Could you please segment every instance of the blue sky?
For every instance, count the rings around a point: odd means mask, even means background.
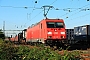
[[[54,8],[58,8],[60,10],[51,9],[48,13],[47,17],[50,18],[59,18],[64,20],[66,25],[66,28],[74,28],[75,26],[79,26],[83,25],[90,24],[90,10],[86,10],[89,9],[90,9],[90,1],[84,0],[0,0],[0,29],[3,29],[3,21],[5,21],[5,30],[21,30],[25,28],[26,28],[32,24],[33,24],[40,21],[40,20],[44,19],[43,12],[44,14],[43,9],[38,9],[36,8],[40,8],[45,5],[50,5],[54,7]],[[23,7],[28,7],[27,9]],[[34,8],[29,8],[31,7],[36,7]],[[37,3],[34,2],[37,1]],[[69,12],[68,10],[69,10],[71,11]],[[71,8],[69,9],[67,8]],[[82,9],[79,9],[80,8]]]

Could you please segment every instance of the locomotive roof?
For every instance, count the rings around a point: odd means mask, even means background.
[[[41,20],[41,21],[36,23],[31,25],[31,26],[28,27],[31,28],[37,25],[42,21],[45,20],[64,20],[62,19],[57,19],[59,18],[55,19],[48,19],[48,18]]]
[[[51,19],[47,18],[42,20],[64,20],[62,19],[58,19],[60,18],[55,19]]]

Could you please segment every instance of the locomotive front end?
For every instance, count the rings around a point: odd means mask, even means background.
[[[57,42],[61,42],[66,40],[66,34],[65,25],[63,20],[61,20],[55,19],[57,20],[52,20],[46,21],[47,29],[47,41],[51,42],[55,42],[53,43]]]
[[[47,22],[47,39],[57,39],[62,40],[66,39],[66,33],[64,25],[64,23],[60,22]]]

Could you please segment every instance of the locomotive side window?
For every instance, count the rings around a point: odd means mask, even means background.
[[[47,22],[47,28],[64,28],[64,24],[61,22]]]
[[[42,22],[41,24],[41,30],[42,28]]]

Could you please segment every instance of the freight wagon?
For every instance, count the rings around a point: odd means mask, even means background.
[[[90,25],[84,25],[82,26],[74,27],[74,39],[78,41],[86,43],[85,42],[88,44],[90,44]]]
[[[74,29],[66,29],[66,33],[67,37],[66,37],[68,45],[69,44],[74,44],[75,43],[74,38]]]
[[[26,41],[26,33],[27,29],[24,29],[24,30],[16,35],[16,37],[15,35],[13,38],[11,34],[10,40],[11,42],[18,43],[25,43]]]
[[[73,40],[74,38],[74,29],[66,29],[67,39],[68,40]]]
[[[66,33],[64,21],[61,19],[44,19],[42,20],[36,24],[35,24],[31,26],[27,29],[26,40],[26,42],[39,42],[43,43],[52,44],[57,43],[55,42],[62,43],[65,39],[66,41]]]

